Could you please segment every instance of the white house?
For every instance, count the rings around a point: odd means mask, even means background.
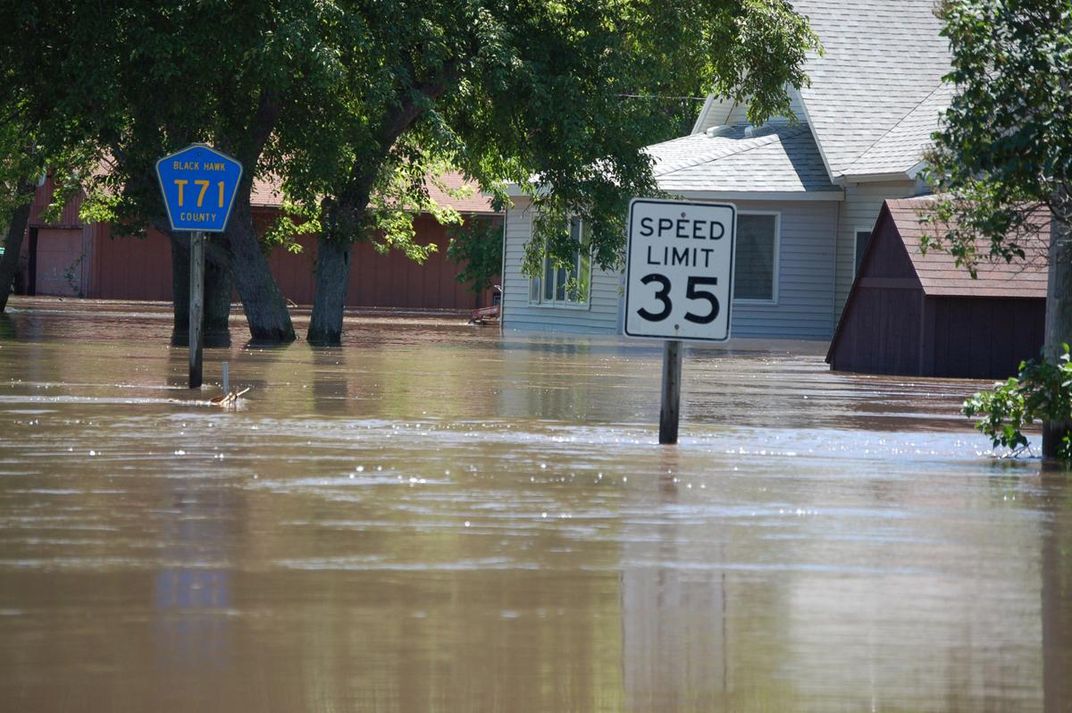
[[[853,282],[858,263],[884,199],[914,196],[927,191],[919,177],[925,151],[952,94],[941,78],[950,70],[950,54],[931,0],[794,0],[794,7],[809,18],[825,49],[825,55],[807,60],[811,86],[791,93],[795,122],[783,117],[756,128],[747,124],[746,107],[709,96],[690,135],[645,148],[654,158],[659,188],[683,198],[735,203],[739,210],[732,331],[734,337],[830,339]],[[530,199],[518,193],[506,219],[503,282],[503,320],[505,329],[611,333],[622,332],[622,273],[595,270],[580,256],[572,270],[547,270],[532,280],[520,272],[523,248],[533,235]],[[590,289],[571,292],[565,286],[571,278]]]

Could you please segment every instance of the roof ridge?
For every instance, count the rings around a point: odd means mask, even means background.
[[[881,135],[857,156],[846,168],[843,172],[843,175],[848,175],[857,164],[873,149],[902,125],[911,116],[925,104],[940,90],[945,86],[944,80],[940,80],[937,86],[912,107],[908,112],[903,115],[885,132]]]
[[[786,127],[774,127],[771,133],[763,136],[744,140],[750,142],[750,146],[738,148],[727,152],[723,151],[713,151],[689,162],[672,164],[673,167],[666,170],[653,172],[653,176],[660,177],[717,160],[742,154],[755,149],[761,148],[783,138],[792,138],[808,128],[806,124],[794,127],[787,127],[789,129],[783,133],[781,129]]]

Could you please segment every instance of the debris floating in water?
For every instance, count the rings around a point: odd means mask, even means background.
[[[232,407],[237,405],[239,398],[252,389],[252,387],[248,387],[240,391],[233,389],[225,394],[210,399],[210,404],[223,407]]]
[[[185,405],[210,406],[216,406],[224,408],[237,408],[240,403],[240,398],[245,394],[250,391],[252,387],[248,387],[242,390],[234,389],[226,393],[212,398],[208,400],[193,400],[169,399],[169,403],[177,403]],[[255,425],[252,430],[258,430]],[[183,423],[183,428],[187,425]]]

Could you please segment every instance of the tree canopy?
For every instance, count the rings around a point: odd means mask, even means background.
[[[412,241],[411,216],[429,205],[425,176],[440,166],[453,166],[503,200],[507,182],[532,195],[538,220],[529,263],[545,253],[562,258],[577,250],[567,230],[568,215],[583,216],[594,261],[606,267],[621,264],[624,211],[628,198],[655,192],[649,158],[639,150],[680,119],[672,102],[713,92],[749,101],[752,120],[790,111],[785,87],[804,84],[803,60],[818,40],[785,0],[570,0],[345,0],[199,1],[162,4],[145,0],[43,0],[34,3],[0,0],[0,22],[10,30],[0,44],[31,115],[47,124],[66,127],[59,143],[89,145],[114,167],[88,205],[121,220],[150,222],[162,214],[150,168],[154,159],[194,140],[210,142],[244,162],[245,181],[224,243],[254,336],[283,339],[294,334],[247,214],[250,181],[261,175],[279,179],[293,212],[318,229],[316,301],[308,337],[319,342],[339,341],[351,243],[369,238],[421,258],[422,248]]]
[[[951,49],[953,70],[945,79],[957,88],[930,159],[932,181],[939,196],[936,222],[950,227],[931,239],[948,248],[960,263],[972,269],[979,258],[1024,258],[1020,238],[1040,229],[1040,208],[1048,209],[1058,222],[1072,223],[1072,200],[1067,189],[1072,178],[1072,0],[946,0],[938,8]]]
[[[1043,417],[1043,455],[1072,454],[1072,413],[1068,381],[1062,377],[1068,363],[1068,345],[1072,338],[1072,91],[1072,0],[944,0],[938,10],[952,54],[952,72],[945,78],[957,88],[931,156],[931,180],[939,194],[933,218],[936,229],[927,242],[948,249],[960,264],[973,271],[978,259],[1025,259],[1023,236],[1038,233],[1049,221],[1048,280],[1045,325],[1044,366],[1028,366],[994,394],[969,405],[968,410],[990,411],[990,428],[1000,426],[1015,436],[1026,413],[1036,413]]]

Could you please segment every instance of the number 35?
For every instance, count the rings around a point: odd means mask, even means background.
[[[697,324],[707,324],[714,321],[718,317],[720,310],[720,305],[715,293],[700,287],[717,285],[718,281],[716,277],[690,276],[687,281],[685,297],[690,300],[702,300],[709,303],[710,308],[706,314],[697,314],[690,311],[684,315],[684,319]],[[645,320],[656,322],[665,320],[672,313],[673,305],[670,297],[671,289],[671,282],[669,278],[661,274],[652,273],[645,276],[639,281],[643,284],[659,283],[654,297],[662,303],[662,309],[656,313],[643,308],[638,309],[637,314]]]

